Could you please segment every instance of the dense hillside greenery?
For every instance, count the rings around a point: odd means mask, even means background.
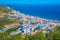
[[[4,27],[5,24],[10,24],[15,22],[15,20],[12,20],[8,19],[8,15],[7,17],[6,14],[11,12],[11,11],[15,9],[10,8],[0,4],[0,16],[3,16],[3,18],[0,17],[0,29]]]
[[[5,24],[10,24],[15,22],[15,20],[5,19],[7,18],[4,18],[0,19],[0,28],[3,28]]]
[[[0,11],[5,12],[7,13],[12,11],[14,9],[10,8],[9,10],[9,8],[5,6],[0,4]]]
[[[60,40],[60,26],[56,26],[58,27],[54,28],[54,32],[51,32],[48,34],[47,35],[48,40]]]
[[[10,36],[10,34],[12,31],[16,31],[19,27],[17,27],[15,28],[9,29],[5,32],[4,33],[0,33],[0,40],[13,40],[13,36]]]
[[[13,36],[9,34],[11,33],[11,32],[16,30],[18,28],[15,28],[7,30],[5,33],[0,33],[0,40],[60,40],[60,32],[57,31],[48,33],[49,34],[44,34],[41,32],[39,32],[34,35],[29,35],[27,34],[23,37],[25,38],[23,38],[21,33],[18,34]],[[59,27],[56,28],[53,30],[58,29],[56,30],[60,30],[60,29],[59,29],[60,27],[58,28]]]

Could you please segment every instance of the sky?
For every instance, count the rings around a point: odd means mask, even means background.
[[[60,0],[0,0],[0,4],[60,4]]]

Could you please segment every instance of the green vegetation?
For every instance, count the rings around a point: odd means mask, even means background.
[[[4,18],[0,19],[0,28],[3,28],[5,24],[10,24],[15,22],[15,20],[5,19],[7,18]]]
[[[39,32],[35,34],[36,35],[31,36],[31,40],[47,40],[45,36],[44,37],[43,33]],[[29,38],[29,40],[30,40],[30,39]]]
[[[0,4],[0,11],[7,13],[12,11],[14,9],[11,9],[13,8],[9,9],[5,6]]]
[[[48,40],[60,40],[60,31],[59,33],[60,29],[60,26],[56,26],[58,27],[54,28],[54,32],[51,32],[48,34],[47,35]]]
[[[60,32],[56,31],[48,33],[49,34],[44,34],[41,32],[39,32],[34,35],[30,35],[26,34],[24,37],[26,38],[23,38],[21,33],[18,34],[13,36],[10,35],[11,32],[17,30],[18,28],[19,27],[15,28],[9,29],[4,33],[0,33],[0,40],[60,40]],[[59,29],[60,30],[59,28],[60,28],[60,27],[57,27],[53,30],[55,30]]]
[[[58,27],[54,28],[55,32],[60,32],[60,26],[56,26]]]
[[[9,24],[15,22],[15,20],[10,20],[7,18],[8,16],[4,14],[6,14],[12,11],[13,10],[15,9],[10,8],[9,10],[9,8],[5,6],[0,4],[0,16],[3,16],[3,18],[0,18],[0,29],[4,27],[5,24]]]
[[[0,40],[13,40],[13,36],[10,36],[10,34],[12,31],[16,31],[19,27],[15,27],[17,28],[8,29],[5,33],[0,33]]]

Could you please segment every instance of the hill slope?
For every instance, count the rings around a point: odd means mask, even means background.
[[[5,12],[7,13],[12,11],[13,9],[7,6],[1,5],[0,3],[0,11]]]

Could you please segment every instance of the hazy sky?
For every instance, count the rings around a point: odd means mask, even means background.
[[[60,0],[0,0],[0,4],[5,4],[3,3],[10,4],[60,4]]]

